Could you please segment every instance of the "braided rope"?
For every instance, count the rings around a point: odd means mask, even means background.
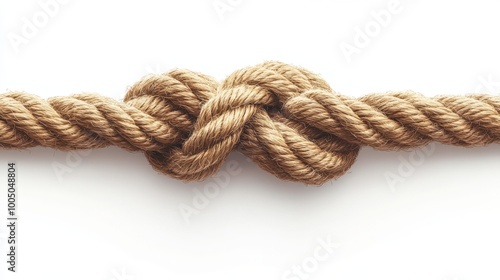
[[[478,146],[500,142],[500,96],[484,95],[425,97],[415,92],[398,92],[367,95],[358,99],[337,94],[317,75],[301,68],[277,62],[268,62],[234,72],[220,84],[210,77],[187,70],[176,70],[161,75],[147,76],[130,88],[122,102],[95,94],[80,94],[64,97],[54,97],[44,100],[34,95],[18,92],[11,92],[0,95],[0,148],[19,149],[42,146],[63,150],[92,149],[113,145],[132,151],[144,151],[148,160],[157,171],[182,180],[201,180],[215,173],[232,150],[237,149],[255,162],[262,168],[282,179],[300,181],[309,184],[320,184],[344,174],[354,162],[361,145],[383,150],[406,149],[425,145],[432,141],[461,146]]]

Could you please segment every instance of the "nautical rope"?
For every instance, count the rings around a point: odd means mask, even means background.
[[[367,95],[360,98],[352,98],[336,93],[317,75],[302,68],[278,62],[268,62],[234,72],[221,83],[208,76],[187,70],[176,70],[160,75],[152,75],[145,77],[130,88],[122,102],[96,94],[87,93],[44,99],[22,92],[10,92],[0,95],[0,148],[19,149],[41,146],[62,150],[93,149],[115,145],[130,151],[144,151],[148,160],[157,171],[182,180],[201,180],[215,173],[232,150],[237,149],[264,169],[282,179],[304,182],[308,184],[321,184],[346,172],[354,162],[361,146],[368,146],[381,150],[407,149],[425,145],[432,141],[459,146],[479,146],[500,142],[500,96],[480,94],[464,96],[442,96],[430,98],[411,91]]]

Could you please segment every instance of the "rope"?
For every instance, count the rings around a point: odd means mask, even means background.
[[[357,99],[335,93],[319,76],[301,68],[277,62],[268,62],[234,72],[220,84],[209,76],[186,70],[175,70],[165,74],[147,76],[130,88],[122,102],[99,95],[87,93],[51,98],[44,100],[34,95],[20,92],[11,92],[0,95],[0,148],[19,149],[41,146],[62,150],[93,149],[114,145],[130,151],[143,151],[151,164],[157,171],[182,180],[201,180],[215,173],[232,150],[238,149],[262,168],[280,178],[310,184],[321,184],[346,172],[354,162],[361,146],[368,146],[381,150],[407,149],[425,145],[432,141],[459,146],[479,146],[500,142],[500,96],[479,94],[464,96],[444,96],[429,98],[410,91],[367,95]]]

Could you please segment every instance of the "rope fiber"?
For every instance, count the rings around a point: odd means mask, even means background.
[[[371,94],[358,98],[352,98],[336,93],[317,75],[302,68],[278,62],[266,62],[262,64],[235,71],[220,83],[208,76],[187,70],[174,70],[164,74],[146,76],[130,88],[122,102],[96,94],[86,93],[44,100],[34,95],[21,92],[9,92],[0,95],[0,147],[6,149],[20,149],[41,146],[62,150],[93,149],[114,145],[130,151],[143,151],[151,164],[157,171],[182,180],[201,180],[215,173],[232,150],[237,149],[265,170],[282,179],[302,182],[308,184],[320,184],[344,174],[354,162],[362,145],[381,150],[394,150],[414,148],[436,141],[445,144],[470,147],[500,142],[500,96],[481,94],[462,96],[441,96],[430,98],[411,91]]]

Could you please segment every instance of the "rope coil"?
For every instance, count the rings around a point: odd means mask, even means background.
[[[187,70],[176,70],[160,75],[147,76],[131,87],[122,102],[95,94],[86,93],[44,100],[34,95],[20,92],[11,92],[0,95],[0,148],[19,149],[41,146],[62,150],[93,149],[114,145],[130,151],[143,151],[151,164],[157,171],[182,180],[201,180],[215,173],[232,150],[238,149],[265,170],[282,179],[314,184],[320,184],[344,174],[354,162],[361,146],[368,146],[381,150],[407,149],[425,145],[432,141],[459,146],[479,146],[500,142],[500,96],[480,94],[464,96],[443,96],[431,98],[409,91],[367,95],[360,98],[352,98],[335,93],[319,76],[302,68],[278,62],[267,62],[236,71],[220,83],[208,76]]]

